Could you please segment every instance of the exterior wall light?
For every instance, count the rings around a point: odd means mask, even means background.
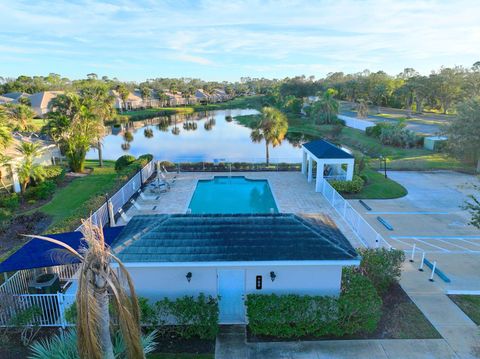
[[[186,275],[186,278],[188,282],[190,282],[192,278],[192,272],[188,272]]]
[[[271,281],[274,282],[276,278],[276,275],[274,271],[271,271],[270,274]]]

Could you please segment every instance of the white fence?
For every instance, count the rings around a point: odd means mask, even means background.
[[[155,161],[150,161],[145,167],[131,178],[126,184],[113,195],[110,198],[112,202],[114,214],[120,209],[151,176],[155,171]],[[91,216],[93,223],[99,226],[105,226],[109,220],[107,203],[104,203],[101,207],[96,210]],[[80,231],[82,226],[79,226],[75,231]]]
[[[361,130],[362,131],[366,131],[367,128],[375,126],[375,123],[371,121],[359,119],[353,117],[342,115],[338,115],[337,117],[342,120],[345,121],[345,125],[352,128]]]
[[[356,234],[360,241],[365,247],[370,248],[385,247],[390,249],[392,247],[345,199],[329,184],[327,180],[322,179],[321,192],[324,197],[332,206],[338,214],[342,217],[352,230]]]
[[[3,283],[0,287],[0,327],[11,326],[20,313],[24,312],[29,309],[35,309],[35,315],[26,323],[21,325],[42,326],[64,326],[72,325],[65,320],[64,313],[75,300],[74,295],[61,293],[53,294],[28,294],[29,284],[34,277],[47,271],[46,267],[37,269],[21,270],[16,272]],[[115,214],[131,198],[152,175],[155,171],[155,162],[151,161],[136,174],[119,190],[111,197]],[[80,264],[71,264],[62,266],[48,267],[48,273],[57,273],[61,282],[69,282],[75,278]],[[93,223],[103,227],[108,223],[108,207],[106,202],[91,215]],[[80,231],[82,226],[75,230]]]
[[[68,321],[65,314],[75,301],[75,294],[69,294],[57,293],[55,294],[31,294],[21,295],[1,294],[0,313],[0,327],[26,326],[47,327],[64,327],[75,324]]]

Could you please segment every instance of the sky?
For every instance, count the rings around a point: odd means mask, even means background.
[[[0,0],[0,77],[14,77],[21,75],[47,75],[53,72],[73,79],[83,78],[90,72],[135,82],[158,77],[192,77],[206,80],[235,81],[243,77],[285,78],[300,75],[323,77],[330,72],[340,71],[352,73],[368,69],[373,71],[383,70],[392,75],[399,74],[405,67],[411,67],[424,74],[444,66],[462,65],[468,67],[480,59],[480,0],[374,0],[244,1],[182,1],[127,0],[115,1],[81,0],[76,1]]]

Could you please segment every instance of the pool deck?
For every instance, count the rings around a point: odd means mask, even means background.
[[[279,211],[282,213],[315,214],[327,215],[332,218],[337,226],[350,241],[354,247],[359,247],[360,243],[355,235],[320,193],[315,193],[314,183],[308,183],[306,177],[299,172],[234,172],[232,176],[244,176],[249,179],[266,179],[269,183]],[[174,178],[174,174],[169,174],[169,181],[173,182],[170,191],[160,194],[158,200],[151,201],[138,198],[137,203],[141,209],[132,206],[127,212],[128,216],[143,214],[161,214],[186,213],[198,180],[205,179],[211,179],[215,176],[229,176],[231,173],[193,172],[182,172]]]

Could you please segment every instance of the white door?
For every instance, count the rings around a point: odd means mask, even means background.
[[[219,322],[222,324],[236,324],[245,323],[245,310],[244,303],[245,281],[245,270],[218,270],[218,285],[219,305]]]

